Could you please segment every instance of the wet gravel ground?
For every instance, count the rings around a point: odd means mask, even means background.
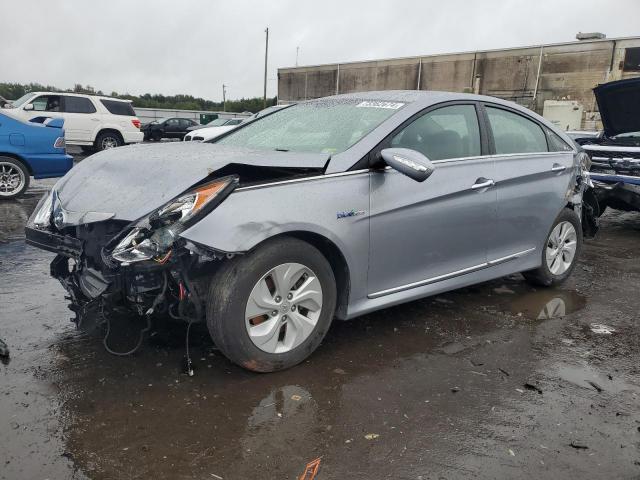
[[[25,198],[0,204],[0,336],[10,346],[11,358],[0,365],[0,479],[193,479],[298,479],[308,461],[322,457],[317,479],[602,478],[640,478],[640,338],[638,320],[640,301],[640,214],[607,212],[598,239],[588,241],[581,261],[571,279],[561,288],[535,290],[518,275],[385,310],[348,322],[335,322],[322,346],[306,363],[285,372],[263,375],[249,373],[229,363],[217,351],[202,328],[192,332],[192,349],[196,370],[192,378],[183,373],[185,326],[157,325],[139,353],[129,359],[110,356],[102,348],[100,331],[78,332],[70,321],[62,287],[47,274],[53,255],[24,245],[21,227],[46,187],[55,181],[35,182]],[[601,333],[596,324],[604,324],[612,333]]]

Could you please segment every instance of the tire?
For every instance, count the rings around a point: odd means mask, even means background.
[[[315,247],[298,239],[282,237],[268,241],[249,253],[230,260],[212,278],[207,300],[206,316],[208,329],[215,344],[228,359],[246,369],[257,372],[271,372],[289,368],[305,360],[320,344],[330,327],[335,311],[337,294],[335,278],[331,267],[327,260]],[[290,273],[291,278],[280,275],[280,282],[287,285],[294,281],[292,297],[285,297],[284,289],[276,289],[275,271]],[[306,300],[296,304],[295,292],[313,293],[320,304]],[[262,309],[252,302],[254,290],[263,293],[268,306]],[[254,332],[278,332],[265,334],[262,338],[269,338],[259,347],[255,337],[250,336],[249,329],[256,329]],[[264,310],[264,315],[248,319],[251,309]],[[315,323],[300,320],[302,316],[314,319]],[[300,286],[295,290],[295,280]],[[305,307],[316,308],[315,312]]]
[[[151,136],[151,140],[156,141],[158,142],[162,140],[163,136],[161,132],[153,132]]]
[[[23,194],[28,188],[30,181],[30,174],[28,169],[23,162],[12,157],[0,156],[0,199],[8,199],[15,198]]]
[[[111,148],[115,148],[123,145],[124,141],[119,133],[111,131],[107,131],[105,132],[101,132],[97,137],[94,143],[94,147],[96,151],[103,151]]]
[[[541,252],[542,260],[541,266],[534,270],[523,272],[523,276],[531,284],[539,286],[553,286],[563,283],[571,274],[582,251],[583,237],[582,225],[578,216],[573,210],[565,208],[556,219],[547,236]],[[569,255],[572,242],[576,246],[573,255]],[[561,251],[554,246],[559,243],[565,246]]]

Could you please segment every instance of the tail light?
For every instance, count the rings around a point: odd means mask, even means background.
[[[64,137],[58,137],[55,142],[54,144],[54,148],[65,148],[65,141]]]
[[[139,119],[133,119],[132,122],[135,128],[140,129],[141,123]]]

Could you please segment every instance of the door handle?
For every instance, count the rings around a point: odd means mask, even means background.
[[[476,181],[476,183],[471,186],[471,189],[474,190],[480,189],[487,188],[494,186],[495,184],[494,180],[490,179],[480,178]]]
[[[551,171],[554,172],[561,172],[565,170],[566,170],[567,167],[556,163],[552,165]]]
[[[97,122],[101,120],[98,118],[91,118],[91,120]]]

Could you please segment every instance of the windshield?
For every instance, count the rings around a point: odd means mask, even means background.
[[[324,153],[332,154],[342,152],[354,144],[402,107],[405,103],[369,101],[350,101],[332,99],[299,104],[273,113],[250,123],[218,141],[220,144],[245,147],[254,149]]]
[[[18,99],[14,101],[10,101],[9,106],[10,107],[15,107],[15,108],[19,107],[24,104],[36,94],[34,93],[27,93]]]

